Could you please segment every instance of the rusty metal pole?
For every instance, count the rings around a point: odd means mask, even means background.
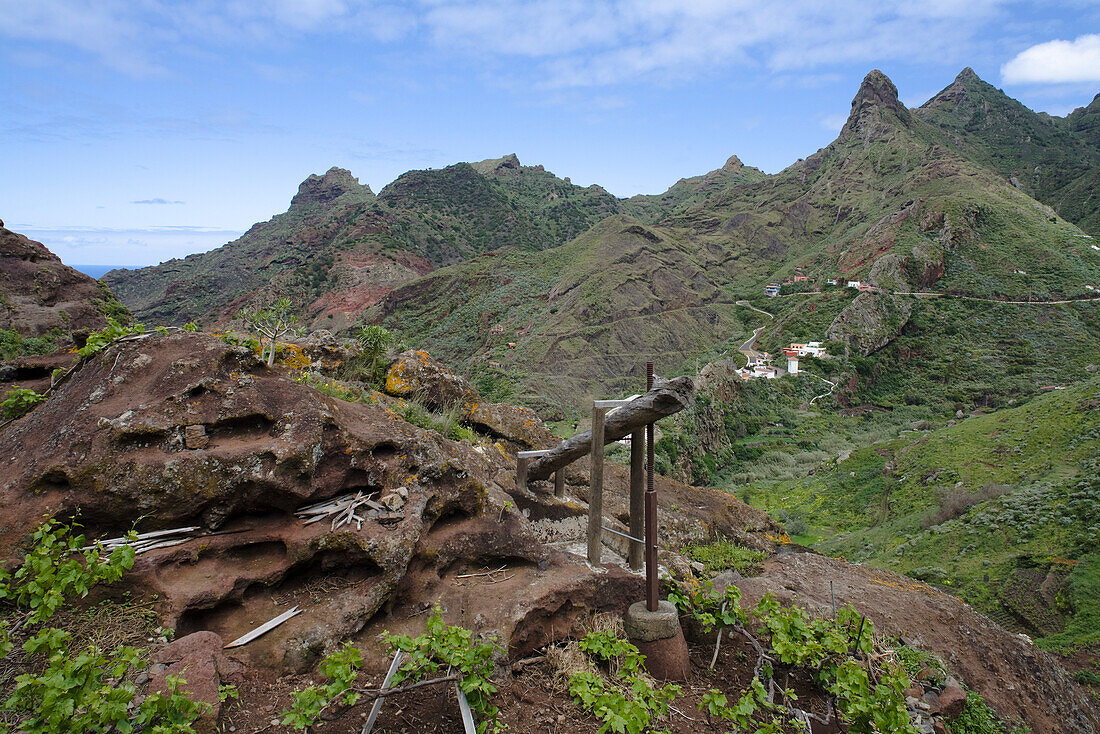
[[[654,476],[654,423],[646,425],[647,479],[644,507],[645,511],[645,523],[646,599],[648,612],[658,611],[659,594],[657,560],[657,506]],[[648,360],[646,364],[647,392],[653,389],[654,381],[654,363]]]
[[[629,523],[629,533],[632,538],[643,539],[645,531],[644,513],[645,479],[645,429],[638,429],[631,434],[630,455]],[[636,571],[643,569],[645,554],[645,542],[630,540],[628,562],[631,569]]]

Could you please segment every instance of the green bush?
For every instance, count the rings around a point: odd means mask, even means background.
[[[115,340],[125,336],[144,332],[144,325],[140,323],[135,323],[127,325],[122,324],[110,316],[106,316],[108,324],[104,329],[92,333],[88,338],[84,346],[76,351],[80,358],[87,358],[103,350]]]
[[[644,659],[637,647],[610,631],[589,632],[580,642],[581,650],[605,666],[609,676],[589,671],[576,672],[569,678],[569,691],[575,702],[602,722],[598,734],[609,732],[639,734],[649,728],[655,719],[659,719],[668,713],[670,704],[683,690],[677,685],[654,686],[644,675]]]
[[[60,330],[55,328],[46,335],[39,337],[24,337],[14,330],[0,329],[0,360],[8,360],[28,355],[47,354],[56,351],[64,336]]]
[[[714,542],[707,544],[693,544],[682,547],[681,552],[693,560],[703,564],[708,574],[714,575],[724,571],[733,570],[746,575],[754,572],[759,569],[759,564],[769,556],[766,552],[743,547],[725,538],[720,538]]]
[[[3,418],[8,419],[18,418],[31,410],[35,405],[46,400],[47,396],[30,389],[16,386],[8,391],[0,402],[0,406],[3,410]]]
[[[28,658],[30,671],[16,676],[14,690],[0,708],[17,722],[18,731],[28,734],[101,734],[143,731],[152,734],[193,734],[192,722],[204,712],[206,705],[193,701],[181,691],[185,681],[170,676],[166,693],[152,693],[137,703],[138,690],[131,678],[145,666],[142,651],[125,645],[107,653],[94,644],[75,651],[70,634],[54,627],[40,627],[21,645]],[[100,544],[87,545],[86,538],[51,519],[38,528],[32,536],[33,545],[14,574],[0,568],[0,605],[7,608],[0,626],[0,657],[7,657],[13,648],[13,635],[48,621],[69,598],[86,596],[95,583],[117,581],[134,563],[134,548],[123,544],[106,556]]]

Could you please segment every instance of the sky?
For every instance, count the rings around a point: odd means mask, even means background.
[[[0,217],[8,227],[43,242],[70,264],[146,265],[219,246],[285,209],[303,178],[335,166],[346,168],[377,191],[405,171],[517,154],[524,165],[539,165],[580,185],[599,184],[617,196],[662,192],[677,179],[719,168],[730,155],[772,173],[828,144],[839,131],[861,79],[874,67],[892,77],[905,104],[916,107],[937,93],[965,66],[1033,109],[1060,116],[1089,103],[1100,88],[1100,0],[848,0],[514,0],[0,0]]]

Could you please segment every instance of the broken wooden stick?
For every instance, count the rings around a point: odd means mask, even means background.
[[[259,637],[297,615],[302,611],[296,606],[291,609],[281,614],[242,636],[225,645],[223,649],[227,649],[241,646]]]

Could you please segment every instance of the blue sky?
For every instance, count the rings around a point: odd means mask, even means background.
[[[879,67],[896,82],[905,104],[919,105],[949,83],[965,65],[1032,108],[1062,115],[1089,102],[1100,87],[1100,1],[925,0],[832,2],[741,0],[547,0],[520,2],[485,0],[130,0],[0,0],[0,161],[0,216],[10,228],[44,242],[67,262],[144,265],[218,246],[286,208],[301,179],[335,165],[347,168],[376,191],[406,170],[517,153],[524,164],[539,164],[580,184],[599,183],[617,196],[661,192],[679,178],[718,168],[730,154],[772,173],[832,141],[865,72]]]

